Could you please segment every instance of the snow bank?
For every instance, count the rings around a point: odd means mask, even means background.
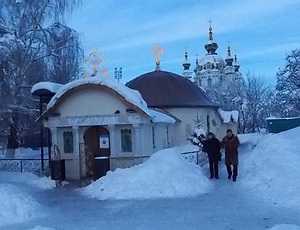
[[[0,177],[0,182],[3,181],[11,183],[16,183],[25,184],[33,187],[39,189],[45,190],[55,188],[55,182],[49,178],[47,177],[40,177],[31,173],[25,173],[5,172],[1,172]]]
[[[95,182],[83,189],[82,193],[88,197],[95,198],[102,200],[111,199],[144,199],[167,198],[190,197],[205,193],[208,191],[211,185],[207,177],[203,175],[202,170],[194,164],[189,163],[182,158],[181,154],[177,152],[173,147],[169,149],[161,150],[154,154],[146,161],[140,165],[125,169],[118,169],[112,172],[110,172],[104,177]]]
[[[38,216],[39,212],[40,206],[31,196],[26,193],[22,191],[17,187],[9,184],[0,184],[0,205],[1,203],[0,210],[0,227],[5,225],[14,223],[23,222]]]
[[[271,134],[263,136],[256,146],[241,162],[241,167],[242,173],[240,174],[244,177],[242,180],[242,184],[255,195],[263,198],[266,200],[278,205],[285,207],[294,207],[299,209],[300,205],[300,197],[299,193],[300,189],[300,156],[299,152],[300,146],[300,127],[288,131],[277,134]]]
[[[269,229],[272,230],[300,230],[300,226],[288,224],[284,224],[280,225],[277,225]]]

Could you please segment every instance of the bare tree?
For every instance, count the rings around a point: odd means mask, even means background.
[[[259,128],[263,127],[265,122],[265,118],[269,116],[269,97],[271,92],[264,82],[261,78],[248,73],[246,83],[245,100],[243,106],[242,112],[244,121],[244,130],[252,132],[259,131]]]
[[[73,8],[79,4],[80,0],[2,0],[0,6],[0,78],[1,102],[0,121],[9,121],[14,123],[19,132],[25,128],[34,127],[33,118],[36,113],[35,104],[30,94],[30,89],[32,85],[38,81],[47,80],[57,81],[63,83],[68,82],[78,74],[79,68],[79,64],[83,57],[83,53],[80,47],[78,35],[75,31],[62,24],[65,15],[73,10]],[[9,125],[9,122],[1,122],[4,124]]]

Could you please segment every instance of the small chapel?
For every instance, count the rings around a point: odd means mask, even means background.
[[[66,180],[81,180],[86,179],[95,180],[105,175],[110,170],[129,167],[143,162],[154,153],[162,149],[187,144],[196,127],[207,131],[212,131],[220,138],[224,136],[227,129],[231,127],[236,133],[237,127],[238,113],[234,111],[223,111],[207,97],[206,92],[185,77],[171,72],[165,71],[160,68],[160,62],[157,58],[155,71],[145,73],[124,84],[109,76],[104,76],[95,68],[86,76],[63,85],[51,82],[40,82],[34,85],[31,91],[33,95],[48,99],[45,104],[46,108],[40,118],[49,131],[51,141],[50,154],[61,159],[65,160],[65,172]]]

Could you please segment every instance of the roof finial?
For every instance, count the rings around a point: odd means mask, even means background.
[[[231,57],[231,48],[229,44],[227,50],[228,57]]]
[[[159,44],[155,44],[153,48],[154,58],[155,56],[156,67],[156,71],[159,71],[160,69],[160,61],[162,54],[163,56],[164,50]]]
[[[188,53],[186,49],[185,51],[185,55],[184,55],[186,63],[188,60]]]
[[[212,54],[216,54],[216,50],[218,49],[218,45],[213,39],[212,25],[212,21],[210,19],[209,22],[209,37],[208,37],[209,39],[207,44],[205,44],[205,48],[210,55]]]
[[[237,55],[235,53],[234,58],[234,62],[235,72],[238,72],[240,68],[240,65],[237,59]]]
[[[212,26],[212,20],[209,20],[209,40],[213,41],[213,37]]]
[[[184,61],[183,66],[184,70],[189,70],[189,69],[191,65],[191,64],[188,59],[188,54],[187,50],[185,50],[184,57],[185,60]]]

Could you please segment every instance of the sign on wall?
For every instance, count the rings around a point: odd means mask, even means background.
[[[104,135],[100,136],[100,141],[99,139],[100,144],[100,148],[103,149],[108,149],[110,148],[109,143],[109,137],[107,135]]]

